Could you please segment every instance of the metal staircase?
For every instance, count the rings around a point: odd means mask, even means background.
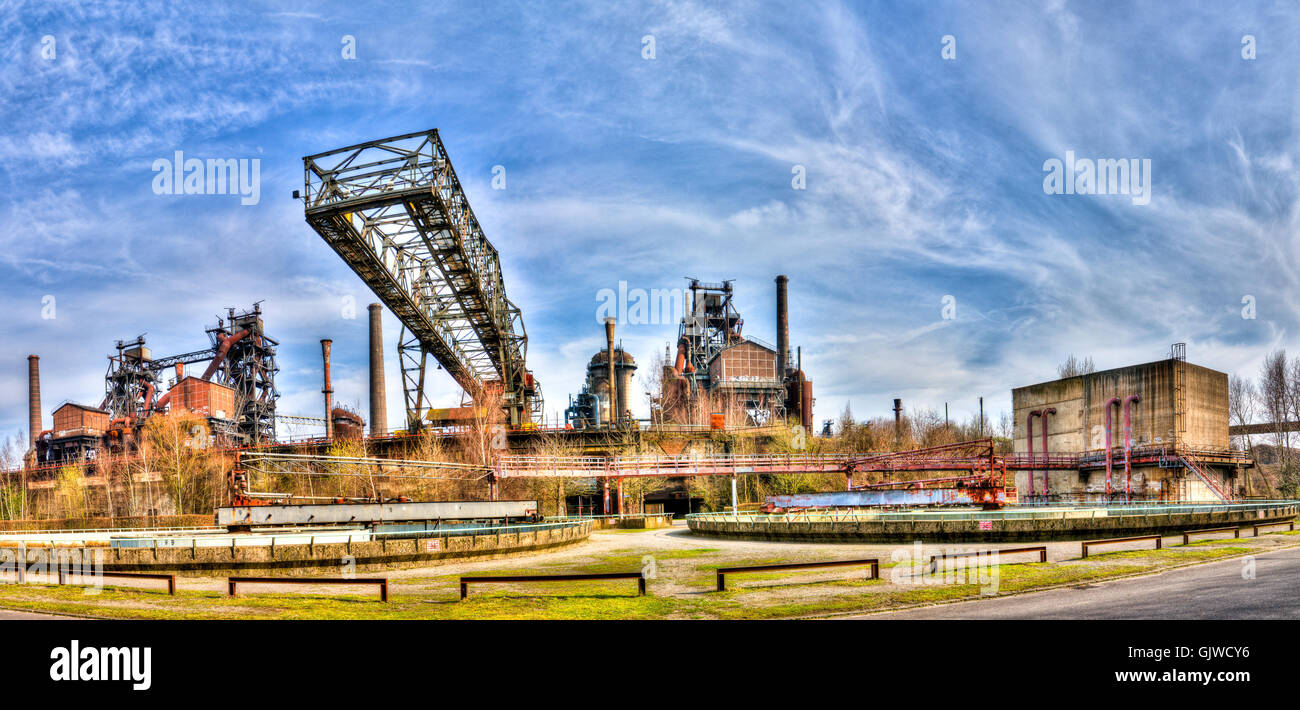
[[[1182,463],[1184,467],[1193,472],[1200,480],[1220,501],[1227,502],[1231,501],[1231,496],[1223,490],[1221,486],[1214,482],[1213,477],[1198,463],[1194,459],[1180,454],[1177,459]]]

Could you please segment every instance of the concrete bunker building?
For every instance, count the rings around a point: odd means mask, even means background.
[[[1240,497],[1238,482],[1243,480],[1242,469],[1254,464],[1247,456],[1229,447],[1228,375],[1190,362],[1177,355],[1165,360],[1085,374],[1013,389],[1014,455],[1017,462],[1016,487],[1020,501],[1130,500],[1135,501],[1224,501]]]

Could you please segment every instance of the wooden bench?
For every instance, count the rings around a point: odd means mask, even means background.
[[[1035,546],[1029,547],[998,549],[953,553],[942,553],[931,556],[929,563],[930,574],[937,572],[937,562],[941,559],[964,558],[962,557],[996,555],[1020,553],[1038,553],[1040,563],[1047,563],[1047,546]]]
[[[1254,525],[1253,537],[1258,537],[1261,528],[1279,526],[1284,525],[1288,526],[1289,531],[1295,531],[1295,523],[1293,519],[1292,521],[1281,521]]]
[[[1234,534],[1234,538],[1240,537],[1240,526],[1227,526],[1217,528],[1192,530],[1182,532],[1183,545],[1187,545],[1191,535],[1223,532],[1232,531]]]
[[[638,583],[638,595],[643,597],[646,593],[645,577],[641,571],[634,572],[578,574],[538,575],[518,576],[462,576],[459,581],[461,601],[467,598],[469,584],[496,583],[519,583],[573,581],[608,580],[613,579],[636,579]]]
[[[369,584],[379,586],[380,602],[388,602],[388,578],[355,578],[311,577],[298,578],[290,577],[228,577],[228,594],[232,597],[237,596],[237,584],[242,583],[279,584],[316,584],[339,585],[365,585]]]
[[[58,585],[66,584],[66,576],[76,576],[84,578],[88,576],[98,578],[123,578],[167,580],[168,594],[174,596],[176,592],[175,574],[151,573],[100,572],[82,573],[76,573],[60,568],[58,572]]]
[[[871,572],[867,579],[879,579],[879,563],[878,558],[867,559],[845,560],[819,562],[782,564],[717,568],[716,573],[716,591],[725,591],[725,575],[752,572],[760,572],[834,567],[861,566],[870,565]]]
[[[1096,540],[1086,541],[1082,542],[1082,558],[1088,557],[1088,551],[1090,546],[1149,540],[1155,540],[1155,549],[1162,549],[1162,536],[1157,535],[1142,536]]]

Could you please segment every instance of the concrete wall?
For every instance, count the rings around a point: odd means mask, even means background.
[[[175,572],[191,575],[243,575],[334,576],[342,574],[350,560],[356,572],[368,572],[451,563],[472,559],[493,559],[520,555],[579,543],[589,539],[592,527],[588,520],[560,528],[470,536],[430,537],[347,543],[235,547],[149,548],[60,547],[57,554],[75,559],[93,559],[87,555],[102,553],[103,571]],[[27,560],[35,562],[50,554],[49,547],[25,546]],[[5,549],[0,551],[10,556],[15,550]]]
[[[1141,398],[1132,408],[1132,433],[1134,446],[1173,444],[1188,448],[1226,450],[1229,446],[1228,376],[1223,372],[1172,359],[1104,371],[1012,389],[1015,423],[1014,452],[1027,453],[1026,421],[1029,411],[1055,406],[1057,413],[1047,417],[1049,451],[1074,452],[1104,450],[1105,442],[1107,401],[1114,397],[1122,401],[1131,394]],[[1112,407],[1111,442],[1116,448],[1123,445],[1123,416],[1122,407]],[[1041,453],[1041,418],[1035,418],[1034,450]],[[1175,379],[1182,379],[1183,395],[1181,404],[1175,400]],[[1176,417],[1182,414],[1181,431]]]
[[[1186,389],[1186,403],[1184,423],[1185,432],[1179,434],[1180,445],[1192,448],[1227,450],[1230,445],[1229,429],[1230,423],[1228,396],[1229,378],[1227,374],[1187,363],[1179,362],[1185,373]]]
[[[1236,525],[1247,526],[1242,535],[1251,535],[1250,525],[1294,519],[1297,513],[1297,504],[1277,506],[1263,511],[1244,508],[1214,512],[1197,512],[1106,517],[1044,517],[1036,519],[1002,519],[995,512],[986,520],[834,520],[800,516],[790,519],[783,516],[749,516],[707,515],[687,517],[691,532],[702,536],[759,540],[817,541],[863,543],[878,542],[1003,541],[1087,540],[1150,534],[1175,534],[1182,531]],[[990,523],[989,529],[981,529],[981,522]]]

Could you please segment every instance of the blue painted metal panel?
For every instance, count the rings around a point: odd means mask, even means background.
[[[846,507],[962,505],[982,504],[988,491],[951,488],[932,488],[925,489],[863,490],[767,496],[766,502],[780,509]],[[1005,494],[999,490],[993,497],[1000,503],[1005,502]],[[973,491],[978,498],[972,497]]]

